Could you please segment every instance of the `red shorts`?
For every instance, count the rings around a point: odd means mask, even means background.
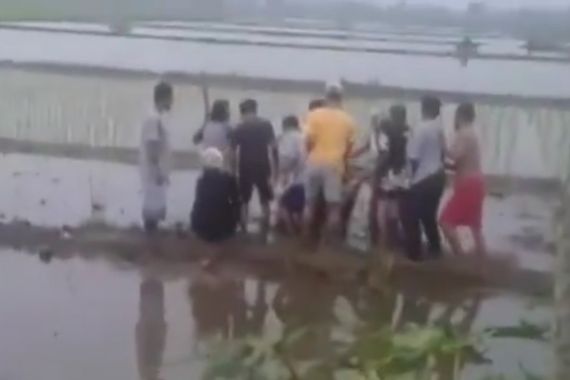
[[[454,186],[453,193],[442,213],[440,219],[440,223],[454,227],[465,226],[480,229],[482,225],[482,220],[483,206],[485,195],[485,182],[482,175],[474,175],[460,178],[455,181]]]

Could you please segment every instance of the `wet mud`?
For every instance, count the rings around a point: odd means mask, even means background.
[[[168,202],[169,214],[162,232],[150,238],[140,230],[140,199],[137,167],[124,164],[12,153],[3,155],[0,165],[0,279],[0,301],[4,307],[0,317],[0,379],[88,379],[94,378],[146,379],[199,379],[213,340],[231,339],[253,335],[265,336],[304,326],[314,331],[295,355],[311,359],[325,354],[346,323],[358,321],[371,330],[383,325],[400,326],[408,323],[453,325],[466,333],[479,331],[489,326],[515,324],[521,319],[542,323],[550,319],[551,257],[542,247],[512,240],[514,236],[527,236],[529,230],[551,232],[555,204],[535,195],[517,193],[487,198],[486,231],[493,254],[484,265],[471,258],[447,258],[441,262],[411,264],[402,258],[377,263],[372,257],[349,247],[315,251],[292,239],[255,232],[217,247],[200,242],[187,231],[197,173],[190,169],[174,171]],[[506,340],[493,341],[486,353],[492,363],[465,366],[465,379],[476,379],[486,371],[515,372],[521,360],[544,373],[550,369],[550,349],[545,342]],[[215,265],[204,268],[204,261],[217,258]]]

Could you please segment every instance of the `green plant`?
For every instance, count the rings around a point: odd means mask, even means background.
[[[470,338],[463,337],[452,330],[435,327],[409,326],[402,331],[396,332],[386,328],[371,334],[356,335],[351,341],[337,342],[335,351],[331,357],[311,361],[295,359],[293,348],[304,336],[306,331],[299,330],[271,339],[248,338],[234,344],[226,345],[217,351],[204,376],[204,380],[244,379],[255,380],[317,380],[321,379],[350,380],[387,380],[391,379],[406,380],[426,380],[435,368],[446,364],[451,367],[454,375],[458,376],[462,363],[475,349],[476,343]]]
[[[513,338],[546,341],[548,338],[548,334],[550,329],[549,326],[545,326],[529,322],[525,320],[521,320],[518,325],[510,326],[492,327],[485,329],[485,333],[489,334],[492,338]]]

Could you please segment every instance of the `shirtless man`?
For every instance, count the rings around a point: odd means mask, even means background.
[[[448,157],[455,171],[455,179],[453,193],[440,218],[440,224],[444,234],[449,243],[454,254],[459,255],[464,254],[457,233],[457,227],[468,227],[472,233],[475,244],[475,250],[478,255],[485,256],[486,252],[485,242],[482,232],[482,216],[485,193],[485,183],[481,168],[481,158],[479,142],[474,128],[475,116],[475,110],[472,103],[463,103],[457,108],[455,120],[455,135],[453,143],[448,152]]]

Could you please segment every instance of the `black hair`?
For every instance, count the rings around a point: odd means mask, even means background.
[[[211,111],[210,116],[210,120],[217,122],[224,123],[228,121],[230,116],[230,108],[229,110],[230,105],[228,100],[223,99],[219,99],[214,101]]]
[[[405,168],[407,160],[406,156],[407,142],[407,138],[406,133],[407,127],[405,124],[401,125],[397,124],[392,118],[383,118],[380,123],[380,131],[388,138],[388,155],[378,169],[378,173],[382,178],[387,174],[389,170],[393,170],[395,173],[399,173]]]
[[[456,120],[458,123],[461,122],[471,124],[475,121],[476,115],[475,108],[473,104],[474,103],[467,102],[466,103],[462,103],[457,107],[456,114]]]
[[[397,126],[402,126],[407,124],[407,111],[405,105],[401,105],[397,104],[399,105],[393,105],[390,109],[390,117],[394,124],[399,125]]]
[[[296,115],[288,115],[283,119],[282,124],[283,130],[298,130],[300,129],[300,125],[299,120]]]
[[[154,100],[155,104],[158,104],[167,101],[171,101],[173,98],[173,88],[171,84],[167,82],[163,81],[160,81],[154,88]]]
[[[241,102],[239,108],[240,108],[240,112],[242,115],[252,113],[257,113],[258,107],[257,101],[253,99],[246,99]]]
[[[427,118],[434,119],[440,116],[441,108],[442,104],[440,99],[434,96],[424,96],[421,101],[422,115]]]
[[[340,90],[338,90],[334,89],[327,92],[326,96],[326,100],[330,102],[333,102],[338,103],[342,101],[342,94]]]
[[[324,107],[325,103],[325,100],[321,98],[317,99],[315,99],[311,100],[308,107],[309,111],[311,111]]]

